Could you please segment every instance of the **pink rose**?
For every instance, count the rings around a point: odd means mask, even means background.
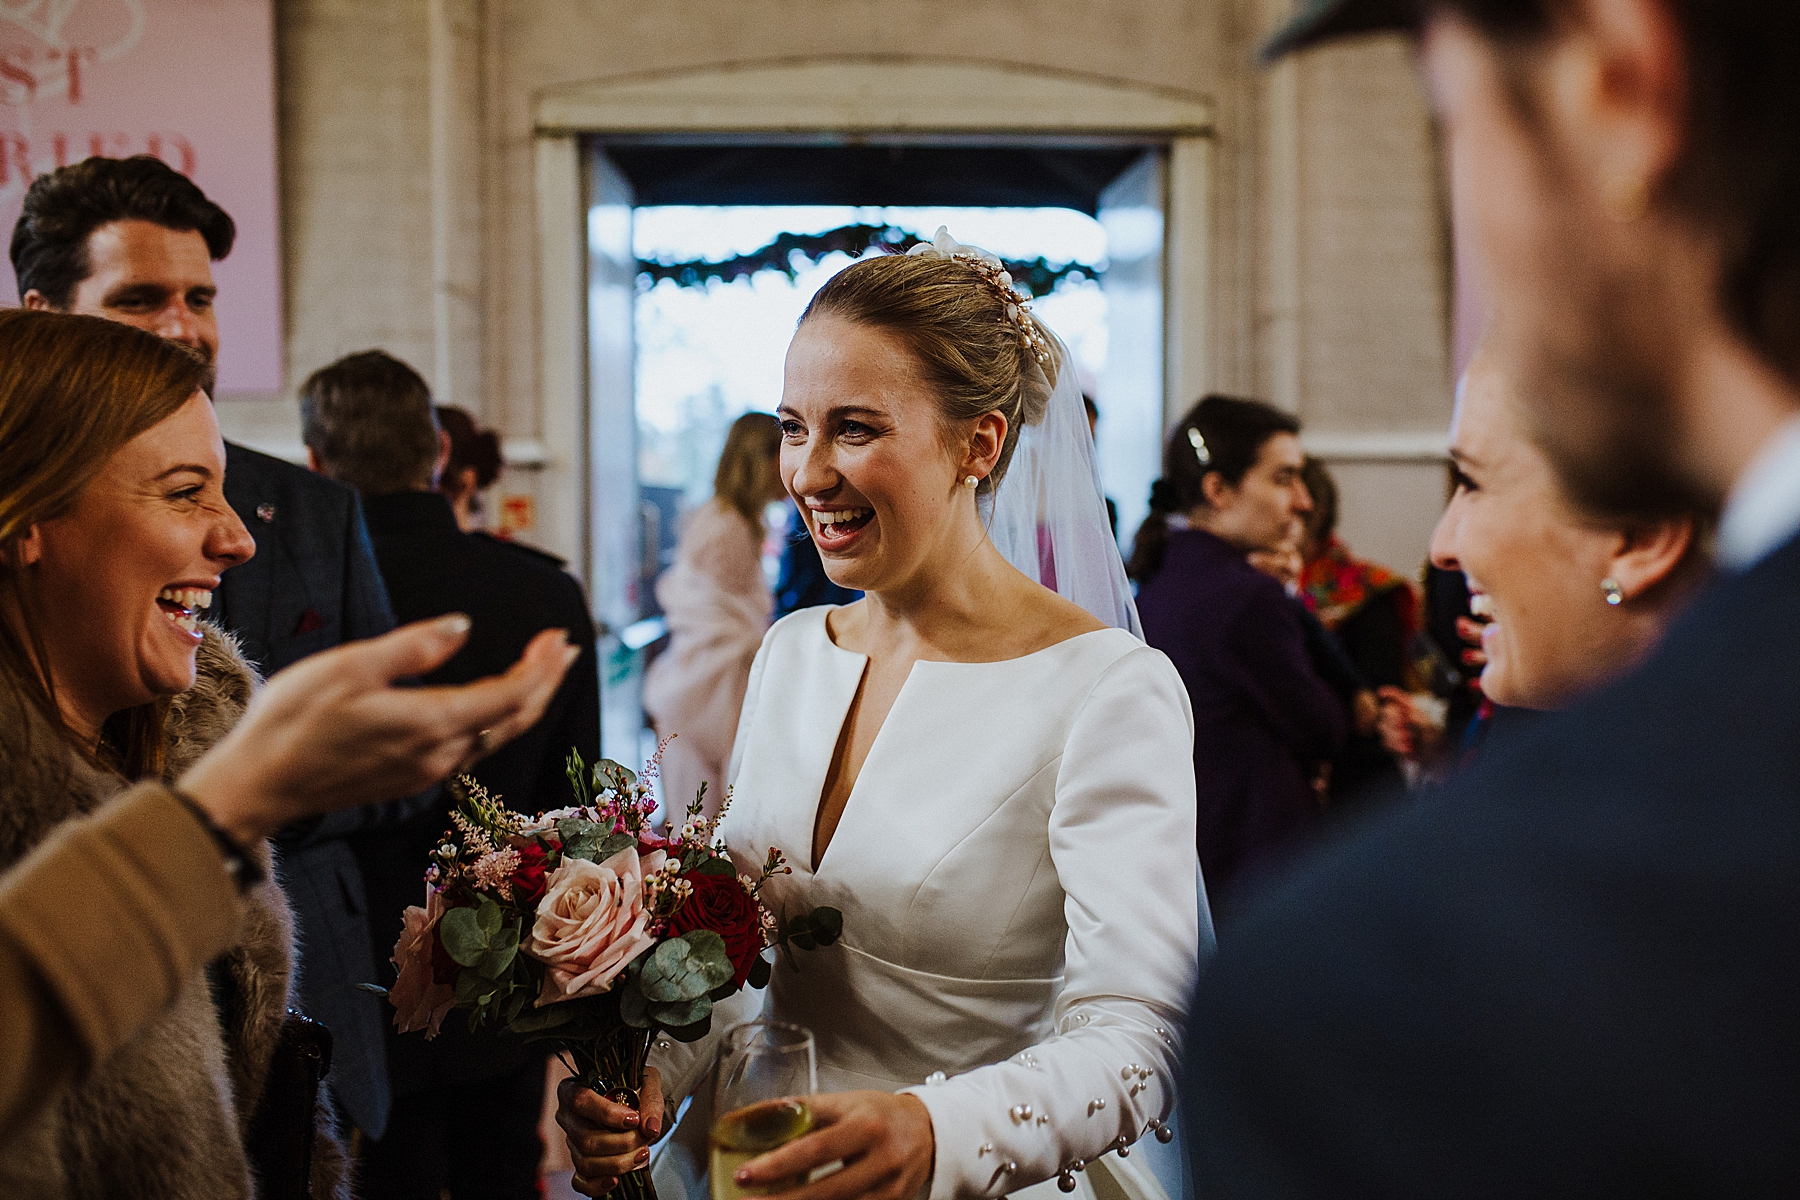
[[[522,834],[529,835],[555,831],[558,821],[567,818],[577,818],[586,819],[590,816],[587,809],[577,806],[547,811],[525,821],[518,831]]]
[[[629,962],[655,942],[645,930],[649,919],[643,903],[643,879],[660,868],[666,856],[658,850],[640,858],[635,847],[627,847],[600,864],[566,857],[550,877],[523,952],[547,966],[537,1006],[603,993]]]
[[[436,982],[433,961],[438,939],[436,927],[446,910],[441,891],[427,886],[427,907],[410,906],[405,910],[403,930],[390,959],[400,970],[388,997],[396,1009],[395,1026],[401,1033],[426,1029],[427,1041],[436,1036],[442,1021],[454,1004],[455,991],[453,984]]]

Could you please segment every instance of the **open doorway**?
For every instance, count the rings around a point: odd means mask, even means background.
[[[1082,383],[1098,406],[1097,452],[1103,484],[1118,508],[1120,541],[1128,548],[1157,472],[1164,417],[1164,241],[1167,150],[1161,143],[1132,138],[999,136],[804,141],[692,136],[591,138],[584,144],[588,251],[589,586],[603,622],[603,752],[624,762],[641,758],[650,744],[639,699],[643,668],[662,634],[653,585],[671,559],[683,512],[706,499],[725,428],[743,411],[773,411],[780,397],[780,364],[795,320],[822,281],[858,257],[930,237],[938,224],[999,254],[1034,295],[1034,310],[1069,343]]]

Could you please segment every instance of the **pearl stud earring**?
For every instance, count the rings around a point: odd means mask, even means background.
[[[1622,603],[1624,596],[1622,587],[1615,578],[1608,577],[1601,582],[1601,588],[1606,603],[1610,606],[1616,607]]]
[[[962,481],[964,486],[973,489],[979,485],[980,479],[976,476],[971,474]]]

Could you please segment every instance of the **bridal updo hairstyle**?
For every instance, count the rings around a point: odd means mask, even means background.
[[[1171,431],[1164,452],[1162,477],[1153,484],[1150,497],[1150,512],[1136,535],[1127,574],[1141,586],[1158,572],[1166,555],[1170,517],[1205,505],[1204,479],[1214,472],[1235,487],[1257,462],[1264,444],[1279,433],[1298,434],[1301,428],[1298,419],[1264,402],[1212,394],[1198,402]],[[1196,430],[1205,445],[1205,462],[1191,435]]]
[[[33,526],[65,514],[118,449],[180,410],[206,381],[207,365],[187,348],[130,326],[95,317],[12,309],[0,311],[0,581],[17,614],[16,622],[0,617],[0,689],[12,693],[4,704],[30,704],[51,727],[67,733],[47,671],[42,631],[59,598],[39,595],[17,549]],[[160,770],[163,719],[169,702],[164,698],[115,715],[103,730],[112,765],[134,780]],[[69,734],[70,744],[86,758],[94,753]]]
[[[985,495],[998,486],[1010,462],[1022,427],[1041,422],[1062,363],[1057,342],[1050,340],[1050,361],[1039,364],[1019,324],[1008,316],[998,281],[969,261],[932,256],[891,254],[859,261],[831,278],[813,297],[800,322],[822,314],[889,331],[907,345],[937,398],[945,425],[953,426],[997,411],[1008,425],[998,460],[976,491]]]

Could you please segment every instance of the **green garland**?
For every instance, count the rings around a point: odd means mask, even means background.
[[[701,287],[713,281],[733,282],[767,270],[779,271],[795,281],[801,268],[795,264],[797,255],[811,267],[833,252],[859,257],[873,248],[890,248],[902,252],[925,240],[890,225],[853,224],[815,234],[782,233],[768,244],[752,252],[720,261],[697,260],[674,263],[639,259],[639,288],[645,291],[668,279],[683,287]],[[1077,262],[1056,265],[1041,256],[1033,260],[1005,262],[1017,288],[1034,297],[1045,296],[1068,279],[1100,279],[1101,268]]]

